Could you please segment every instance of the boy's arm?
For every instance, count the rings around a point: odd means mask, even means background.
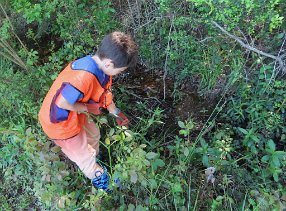
[[[83,103],[76,102],[75,104],[71,104],[60,94],[57,99],[56,102],[56,104],[58,107],[66,110],[75,111],[80,112],[78,113],[86,112],[88,111],[87,106]]]

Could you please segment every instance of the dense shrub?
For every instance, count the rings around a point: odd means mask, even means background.
[[[284,54],[285,28],[285,3],[281,0],[270,1],[242,0],[236,1],[224,0],[212,1],[198,0],[178,1],[174,0],[138,1],[78,1],[6,0],[1,3],[0,22],[0,66],[1,72],[0,97],[0,130],[1,190],[0,203],[3,210],[33,209],[48,210],[110,210],[115,208],[121,210],[280,210],[285,209],[286,185],[285,169],[286,163],[285,147],[286,137],[285,114],[285,80],[277,70],[277,62],[245,49],[215,26],[212,21],[216,21],[228,31],[248,44],[273,55]],[[136,85],[123,83],[114,89],[117,104],[132,118],[130,129],[118,128],[111,116],[91,119],[97,123],[102,132],[101,147],[104,156],[100,161],[106,165],[113,179],[120,178],[120,188],[115,188],[118,184],[112,183],[113,193],[108,195],[91,187],[90,181],[77,169],[43,133],[37,121],[37,114],[42,101],[52,82],[66,63],[93,50],[103,35],[115,29],[130,31],[135,37],[140,47],[140,62],[155,81],[166,80],[166,76],[175,83],[172,95],[174,102],[162,100],[161,95],[141,97],[129,90]],[[186,119],[178,119],[172,107],[190,100],[183,87],[192,88],[191,92],[208,98],[212,92],[217,100],[213,110],[204,111],[206,118],[202,124],[193,115]],[[152,89],[148,85],[144,92]]]

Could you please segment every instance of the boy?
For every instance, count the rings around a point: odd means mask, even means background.
[[[129,121],[127,117],[116,107],[112,99],[111,87],[112,81],[112,76],[119,74],[134,64],[137,56],[137,46],[131,37],[121,32],[114,32],[104,37],[95,55],[91,56],[87,56],[72,62],[61,72],[51,87],[44,100],[38,116],[42,128],[49,138],[53,140],[56,145],[60,146],[63,153],[71,160],[76,163],[83,173],[91,180],[94,187],[108,191],[109,178],[106,168],[97,164],[95,158],[99,151],[99,147],[100,131],[93,122],[89,123],[87,120],[86,112],[96,115],[101,115],[101,108],[105,108],[111,113],[117,115],[116,121],[121,126],[127,126]]]

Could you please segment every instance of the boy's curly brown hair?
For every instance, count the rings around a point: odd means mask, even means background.
[[[115,69],[116,68],[127,67],[134,66],[136,63],[138,52],[138,47],[137,45],[131,36],[122,32],[116,31],[105,36],[101,42],[100,46],[98,47],[97,54],[98,55],[100,59],[107,58],[111,59],[113,61]]]

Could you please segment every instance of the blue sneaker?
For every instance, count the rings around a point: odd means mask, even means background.
[[[109,175],[107,174],[107,170],[104,166],[103,168],[104,172],[103,173],[99,171],[96,171],[95,173],[95,177],[96,178],[92,179],[92,183],[95,188],[101,189],[108,193],[109,193],[113,192],[108,188],[109,182]]]

